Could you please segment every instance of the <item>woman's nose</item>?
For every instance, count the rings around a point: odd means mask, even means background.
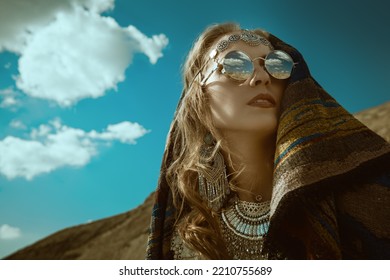
[[[259,84],[263,84],[268,85],[270,82],[270,76],[268,72],[266,70],[264,66],[264,65],[257,64],[254,69],[254,72],[249,82],[250,86],[253,87]]]

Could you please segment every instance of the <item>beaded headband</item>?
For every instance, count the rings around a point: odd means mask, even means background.
[[[216,49],[220,52],[221,52],[227,49],[231,43],[237,42],[237,41],[241,40],[251,46],[257,46],[261,44],[262,44],[269,47],[273,50],[274,49],[270,42],[265,38],[251,31],[247,30],[241,30],[241,34],[233,34],[229,36],[227,40],[223,40],[218,43]]]

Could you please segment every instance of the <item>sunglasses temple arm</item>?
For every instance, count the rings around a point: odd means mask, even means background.
[[[206,62],[199,70],[194,77],[188,87],[189,90],[196,79],[202,71],[204,68],[208,63],[211,59],[210,57]],[[203,85],[203,80],[205,80],[204,78],[201,82],[202,87]],[[208,76],[209,77],[211,74]]]
[[[218,69],[219,65],[218,63],[214,62],[215,64],[213,68],[210,72],[201,82],[201,86],[204,86],[206,82],[214,72]]]

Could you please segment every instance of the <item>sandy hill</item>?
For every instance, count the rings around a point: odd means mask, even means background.
[[[153,194],[151,194],[142,205],[128,212],[118,215],[93,222],[65,229],[51,235],[25,248],[20,250],[9,256],[5,259],[144,259],[148,231],[153,201]],[[361,121],[388,141],[390,143],[390,102],[361,112],[354,115]]]

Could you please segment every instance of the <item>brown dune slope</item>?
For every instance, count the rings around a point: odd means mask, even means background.
[[[7,259],[102,259],[144,259],[148,231],[153,201],[153,193],[145,201],[142,205],[128,212],[93,222],[65,229],[51,235],[5,258]]]

